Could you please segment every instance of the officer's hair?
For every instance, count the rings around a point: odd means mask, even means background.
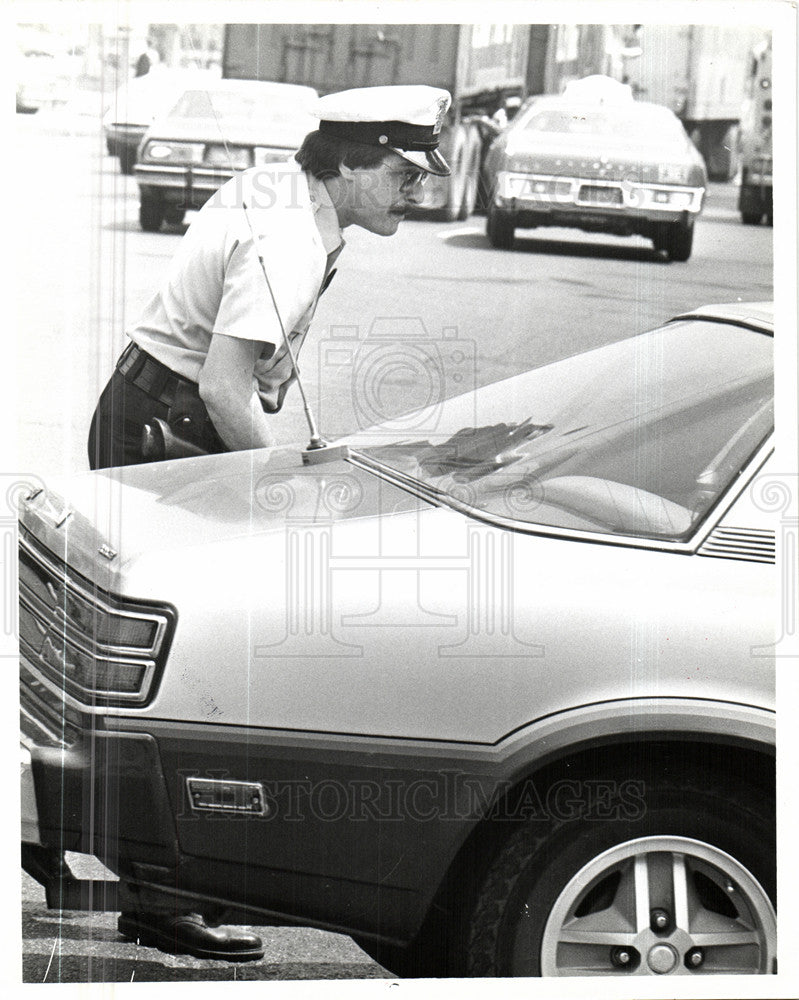
[[[328,135],[317,130],[308,134],[295,155],[295,159],[305,171],[320,179],[338,176],[342,164],[352,169],[376,167],[385,159],[387,151],[378,147],[355,142]]]

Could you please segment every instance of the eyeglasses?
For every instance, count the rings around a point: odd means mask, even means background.
[[[399,187],[401,191],[406,192],[411,190],[418,185],[424,185],[428,175],[426,171],[420,169],[414,170],[404,170],[390,171],[391,175],[398,178],[400,181]]]

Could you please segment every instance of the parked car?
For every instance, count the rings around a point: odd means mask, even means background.
[[[773,972],[776,954],[774,733],[775,517],[768,502],[772,447],[772,312],[767,304],[698,309],[648,332],[477,389],[351,435],[325,462],[306,464],[295,446],[201,457],[85,474],[26,494],[20,516],[21,733],[24,867],[46,886],[49,906],[115,908],[112,885],[85,887],[58,868],[60,850],[93,854],[125,878],[225,922],[303,924],[347,933],[395,975],[688,975]]]
[[[567,88],[562,96],[534,97],[491,145],[484,164],[483,189],[488,192],[487,235],[493,247],[512,248],[516,229],[543,226],[573,227],[589,232],[606,232],[621,236],[638,234],[652,239],[655,249],[666,253],[671,260],[686,261],[691,256],[695,222],[702,208],[707,180],[704,162],[676,116],[666,107],[633,100],[628,88],[610,79],[590,77]]]
[[[132,174],[138,148],[145,133],[157,114],[168,111],[190,83],[199,88],[214,84],[218,81],[218,75],[200,71],[180,70],[158,67],[140,77],[134,77],[124,82],[117,90],[103,118],[103,126],[108,154],[117,157],[123,174]]]
[[[318,95],[311,87],[247,80],[218,80],[213,85],[187,88],[168,112],[156,118],[144,136],[134,172],[140,191],[140,224],[144,231],[159,231],[164,220],[179,224],[187,209],[198,209],[235,171],[287,158],[319,123],[310,114],[310,107]]]
[[[78,47],[59,46],[56,39],[44,32],[28,33],[18,35],[14,65],[16,92],[16,113],[32,114],[48,107],[56,107],[65,103],[74,88],[74,82],[81,70],[82,50]]]

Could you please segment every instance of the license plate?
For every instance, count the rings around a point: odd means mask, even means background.
[[[613,205],[622,205],[622,194],[621,189],[612,187],[584,185],[580,187],[579,197],[579,201],[592,204]]]

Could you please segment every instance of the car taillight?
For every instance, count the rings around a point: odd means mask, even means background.
[[[48,555],[20,538],[20,649],[25,660],[40,671],[42,676],[78,700],[91,703],[98,699],[116,702],[143,703],[150,696],[159,665],[164,659],[174,622],[174,612],[168,607],[128,602],[95,590],[89,584],[58,565]]]
[[[155,667],[152,662],[137,663],[106,659],[80,648],[60,634],[51,631],[46,636],[40,651],[41,660],[53,670],[62,675],[62,680],[77,689],[72,694],[118,696],[138,695],[143,688],[146,676]]]

